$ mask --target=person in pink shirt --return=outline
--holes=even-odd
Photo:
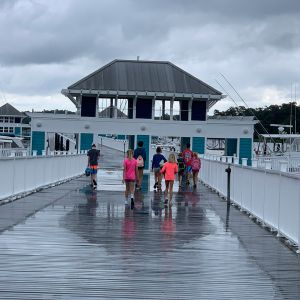
[[[191,163],[193,178],[193,187],[196,188],[197,188],[198,179],[198,175],[201,167],[201,161],[199,157],[197,152],[193,152],[192,160]]]
[[[185,165],[186,183],[188,186],[190,182],[191,172],[192,174],[192,169],[191,165],[192,157],[193,153],[190,148],[190,143],[188,143],[186,144],[186,148],[182,153],[183,158]]]
[[[161,171],[160,172],[164,175],[166,188],[165,193],[165,204],[171,204],[173,191],[173,186],[175,178],[175,176],[178,172],[178,167],[176,158],[174,153],[172,153],[169,155],[168,162],[165,163]]]
[[[127,152],[127,158],[124,160],[123,165],[123,178],[122,182],[126,184],[125,195],[125,204],[128,204],[127,200],[128,198],[129,193],[130,193],[131,203],[131,207],[133,210],[134,206],[134,187],[137,177],[138,171],[137,162],[133,157],[133,150],[129,149]]]

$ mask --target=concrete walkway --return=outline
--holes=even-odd
[[[163,195],[152,191],[149,176],[145,177],[142,191],[136,193],[136,204],[133,210],[125,206],[123,192],[118,177],[120,173],[116,169],[100,171],[99,178],[100,185],[97,191],[92,191],[88,185],[88,179],[83,177],[50,189],[45,190],[0,207],[0,299],[215,299],[300,299],[300,261],[298,256],[270,233],[253,222],[245,215],[233,207],[227,208],[227,204],[205,186],[200,186],[196,191],[189,189],[175,192],[171,209],[166,209],[162,203]],[[121,165],[122,158],[119,154],[104,150],[101,166],[109,167],[112,161],[115,169]]]

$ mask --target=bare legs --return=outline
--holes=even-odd
[[[172,180],[166,180],[165,182],[166,186],[165,195],[165,204],[169,199],[169,203],[171,203],[172,202],[173,188],[174,181]]]
[[[199,171],[195,172],[193,172],[193,182],[195,189],[197,187],[198,177],[198,175]]]
[[[161,189],[162,175],[159,171],[158,172],[154,172],[155,181],[155,185],[159,190]]]
[[[143,168],[138,168],[138,174],[137,187],[140,188],[141,188],[143,179]]]
[[[92,187],[97,185],[97,174],[91,174],[91,183]]]
[[[126,186],[125,193],[126,200],[128,197],[130,193],[131,197],[134,193],[134,182],[125,182]]]

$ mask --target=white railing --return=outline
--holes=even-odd
[[[277,231],[279,235],[284,236],[300,247],[300,177],[289,173],[237,165],[233,164],[231,167],[231,201],[237,204],[244,210],[254,216],[264,224]],[[228,167],[228,163],[215,160],[202,159],[201,178],[202,181],[224,196],[227,196],[227,174],[224,170]]]
[[[12,148],[8,149],[0,149],[0,158],[5,157],[22,157],[29,156],[30,152],[30,150],[29,149],[21,148]]]
[[[60,156],[44,156],[12,158],[4,158],[0,160],[0,199],[4,199],[12,196],[21,195],[35,190],[38,188],[51,185],[58,182],[64,181],[76,176],[83,174],[87,163],[87,159],[86,155],[62,155]]]
[[[287,164],[287,171],[291,173],[300,173],[300,157],[277,156],[271,156],[269,157],[256,157],[258,164],[258,168],[264,168],[266,167],[266,163],[270,163],[271,169],[274,170],[281,170],[281,162],[286,162]]]

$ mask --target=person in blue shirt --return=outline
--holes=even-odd
[[[154,178],[155,180],[154,189],[162,190],[161,189],[162,174],[160,172],[160,171],[163,166],[163,164],[167,161],[165,157],[161,154],[162,151],[161,147],[157,147],[156,152],[157,153],[153,155],[152,164],[152,170],[154,173]]]
[[[139,141],[138,144],[138,149],[137,147],[134,151],[134,158],[137,160],[138,174],[136,185],[136,190],[137,190],[141,189],[143,178],[143,173],[144,167],[146,160],[146,152],[144,147],[143,149],[143,141]]]

